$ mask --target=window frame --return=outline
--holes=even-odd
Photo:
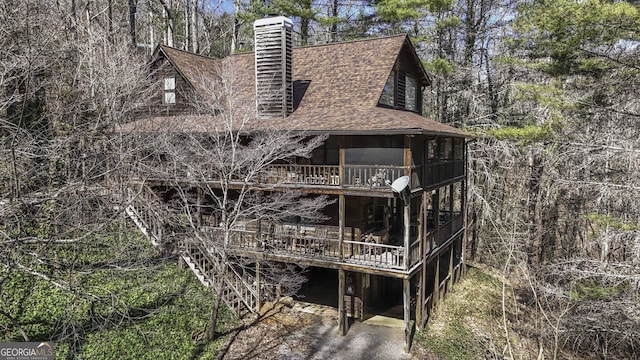
[[[176,77],[165,77],[163,83],[163,105],[176,105]],[[169,79],[172,83],[168,83]]]
[[[417,78],[409,74],[405,74],[405,89],[404,93],[405,97],[405,110],[414,112],[419,113],[420,104],[419,99],[420,90],[419,83]],[[410,101],[408,100],[410,99],[409,86],[408,86],[411,81],[413,83],[414,89],[412,102],[415,108],[409,108]]]
[[[397,94],[397,83],[396,79],[397,75],[397,70],[392,70],[389,75],[386,81],[378,101],[378,104],[383,106],[392,108],[396,108],[397,100],[396,98]],[[384,98],[385,99],[385,95],[390,95],[391,96],[386,96],[390,99],[391,103],[382,102]],[[387,88],[388,86],[392,88],[389,91]]]

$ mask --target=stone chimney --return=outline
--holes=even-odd
[[[254,24],[255,44],[256,100],[256,110],[258,118],[286,118],[293,110],[292,54],[293,45],[292,40],[292,21],[285,17],[280,16],[256,20]]]

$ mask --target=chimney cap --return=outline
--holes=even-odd
[[[275,17],[269,17],[261,19],[256,20],[254,23],[254,29],[258,27],[273,26],[280,26],[285,25],[283,26],[293,27],[293,21],[288,18],[284,16],[277,16]]]

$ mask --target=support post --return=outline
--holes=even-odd
[[[447,293],[451,289],[454,283],[454,276],[453,272],[454,268],[454,246],[455,240],[449,244],[449,270],[448,268],[449,275],[449,283],[447,287]]]
[[[256,312],[260,313],[261,303],[261,295],[262,297],[261,290],[261,267],[260,262],[258,259],[256,262],[256,278],[255,276],[256,282]]]
[[[403,260],[403,266],[406,271],[409,267],[410,261],[409,256],[410,258],[410,200],[407,200],[408,203],[404,204],[404,252],[405,254]]]
[[[439,279],[440,263],[440,255],[435,256],[435,271],[433,275],[434,277],[434,289],[432,297],[432,309],[436,308],[439,302],[440,292],[440,283]]]
[[[346,335],[347,325],[347,321],[345,304],[344,300],[345,292],[345,272],[343,269],[339,269],[338,272],[339,281],[338,286],[338,330],[340,335],[342,336]]]
[[[339,235],[339,258],[341,261],[344,257],[343,242],[344,238],[345,218],[345,197],[342,193],[339,196],[339,232],[338,237]]]
[[[422,329],[422,313],[424,300],[423,291],[423,281],[422,283],[423,275],[422,275],[426,270],[423,263],[422,269],[418,273],[416,277],[417,285],[416,298],[416,308],[415,312],[416,316],[416,325],[418,329]]]
[[[202,210],[203,196],[203,192],[200,186],[199,185],[196,189],[196,226],[200,229],[202,225]]]
[[[412,330],[411,326],[410,307],[410,279],[403,279],[403,308],[404,312],[405,332],[405,341],[404,352],[409,353],[411,346],[411,338]]]

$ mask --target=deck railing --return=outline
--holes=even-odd
[[[442,223],[442,226],[438,230],[434,229],[429,230],[426,236],[426,240],[424,243],[425,249],[425,253],[428,253],[435,249],[441,245],[449,239],[463,227],[463,218],[461,214],[455,214],[453,218],[447,221]],[[413,249],[411,253],[413,261]]]
[[[342,249],[334,226],[316,226],[300,232],[300,226],[284,226],[275,233],[267,231],[260,232],[255,229],[235,230],[230,231],[229,244],[230,249],[265,252],[280,255],[288,255],[300,257],[362,265],[372,267],[401,270],[405,269],[404,264],[405,248],[400,246],[371,242],[366,234],[361,236],[359,229],[351,228],[345,228],[345,238],[342,242]],[[222,237],[222,231],[218,228],[210,228],[203,231],[208,232],[213,236]],[[414,263],[421,258],[416,255]]]
[[[424,179],[426,185],[438,184],[456,177],[464,176],[465,164],[464,160],[454,160],[450,161],[425,164]]]
[[[263,175],[260,180],[266,183],[277,183],[300,184],[317,185],[340,186],[339,166],[329,165],[305,165],[285,164],[283,165],[271,165]]]
[[[409,265],[410,267],[414,265],[420,261],[422,257],[422,249],[420,245],[422,241],[422,239],[416,239],[410,246],[409,250],[410,258],[409,257],[410,262]]]
[[[402,166],[372,165],[345,165],[341,175],[339,165],[309,165],[283,164],[271,165],[257,178],[255,182],[266,184],[292,184],[337,187],[353,187],[381,189],[388,188],[388,184],[409,172],[411,176],[411,187],[415,188],[438,184],[457,177],[464,176],[464,160],[454,160],[445,162],[429,163],[424,166],[412,166],[408,172],[406,167]],[[188,180],[201,180],[205,178],[213,178],[213,174],[204,169],[194,172],[174,162],[140,161],[136,169],[140,177],[157,179],[176,178]]]
[[[344,165],[344,184],[348,186],[360,186],[374,188],[389,188],[389,184],[399,177],[405,175],[405,167],[399,166],[386,166],[350,165]]]
[[[343,244],[349,249],[343,255],[343,261],[347,263],[353,263],[367,265],[380,268],[405,269],[403,259],[404,261],[405,252],[403,247],[399,246],[366,242],[344,241]]]

